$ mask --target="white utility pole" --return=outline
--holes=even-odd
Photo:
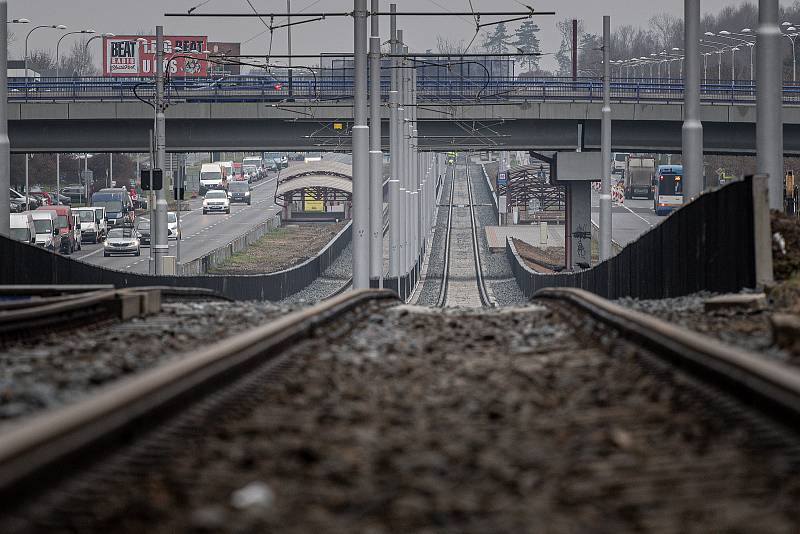
[[[780,44],[781,32],[778,23],[779,6],[777,0],[759,0],[759,24],[757,32],[757,123],[756,127],[757,163],[757,172],[769,176],[769,201],[770,209],[784,211],[783,194],[783,149],[782,96],[782,53]]]
[[[367,0],[354,0],[354,123],[352,137],[353,159],[353,189],[352,198],[353,202],[352,229],[353,255],[353,289],[369,289],[369,236],[370,222],[369,145],[369,128],[367,122]]]
[[[601,133],[601,185],[599,221],[600,247],[600,261],[605,261],[611,257],[612,228],[611,171],[611,114],[610,91],[611,64],[610,35],[610,16],[603,16],[603,99]]]
[[[379,287],[383,288],[383,156],[381,135],[382,131],[381,124],[381,70],[379,20],[379,16],[375,14],[379,11],[379,0],[371,0],[371,35],[369,40],[370,94],[370,239],[370,278],[378,280]]]
[[[683,191],[685,199],[689,201],[700,195],[704,188],[703,151],[703,127],[700,117],[700,90],[701,72],[699,43],[700,39],[700,0],[684,0],[685,20],[685,37],[684,48],[686,60],[686,65],[684,71],[684,122],[682,128],[682,157],[684,177]]]
[[[155,141],[156,169],[162,169],[162,187],[155,191],[155,211],[151,223],[151,250],[154,254],[155,262],[155,275],[163,275],[163,258],[168,254],[169,246],[168,242],[167,205],[164,188],[166,177],[164,170],[166,162],[164,98],[164,66],[163,57],[164,43],[163,26],[156,26],[156,61],[155,65],[156,91],[156,124]]]
[[[0,236],[10,236],[10,147],[8,135],[7,90],[7,0],[0,0]]]
[[[389,186],[389,206],[390,218],[389,237],[390,241],[389,252],[389,276],[399,280],[400,273],[401,209],[399,172],[400,168],[400,148],[401,138],[399,113],[398,109],[399,103],[399,75],[398,70],[399,62],[397,57],[391,57],[391,85],[389,97],[390,119],[389,123],[390,137],[390,150],[391,164]],[[399,54],[399,49],[396,22],[396,4],[390,4],[390,49],[392,54]]]

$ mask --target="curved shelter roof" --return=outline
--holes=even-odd
[[[328,161],[324,161],[306,163],[293,166],[282,172],[276,190],[275,196],[276,202],[282,205],[304,191],[306,196],[310,195],[319,200],[337,201],[348,200],[352,199],[352,166],[338,161]]]
[[[301,176],[312,175],[329,175],[340,176],[352,180],[352,166],[348,164],[337,161],[328,161],[325,160],[321,161],[305,163],[292,166],[282,171],[279,180],[279,184],[289,181]]]

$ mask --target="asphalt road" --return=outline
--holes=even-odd
[[[183,238],[180,244],[181,262],[187,262],[202,256],[243,234],[249,229],[266,220],[281,209],[274,204],[274,197],[277,173],[271,173],[263,180],[252,184],[252,204],[231,204],[231,214],[202,214],[202,198],[190,200],[190,211],[181,211],[181,227]],[[103,257],[103,244],[84,244],[81,251],[73,254],[71,258],[114,269],[147,274],[149,267],[150,247],[142,247],[140,256],[121,256]],[[169,240],[170,255],[177,255],[177,240]]]
[[[612,238],[621,245],[625,246],[663,221],[667,217],[656,216],[653,209],[653,200],[626,199],[623,204],[613,203],[612,208]],[[591,217],[594,224],[599,224],[599,194],[592,189],[592,210]]]

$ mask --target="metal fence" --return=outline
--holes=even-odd
[[[0,236],[0,284],[111,284],[117,287],[163,286],[178,287],[196,287],[209,289],[235,300],[263,300],[278,301],[293,295],[308,286],[333,264],[350,242],[352,225],[348,224],[325,248],[312,258],[294,267],[281,271],[260,275],[227,275],[159,276],[118,271],[78,261],[43,249],[39,247],[19,242]]]
[[[352,78],[339,76],[304,76],[294,76],[291,82],[270,76],[230,76],[222,78],[171,78],[166,90],[170,102],[283,102],[348,103],[353,97]],[[483,76],[456,77],[420,76],[417,83],[418,101],[425,103],[479,102],[491,103],[553,101],[580,102],[602,102],[602,80],[598,78],[543,78]],[[153,95],[152,78],[114,77],[88,77],[84,78],[40,78],[34,79],[8,78],[9,102],[73,102],[88,101],[111,102],[134,102],[141,99],[151,100]],[[683,101],[683,81],[678,79],[617,79],[611,83],[611,97],[613,102],[649,103],[669,103]],[[706,103],[731,104],[754,104],[756,97],[755,82],[716,80],[701,84],[701,100]],[[800,85],[788,82],[784,85],[783,100],[785,104],[800,104]],[[385,76],[382,80],[383,98],[388,99],[389,79]]]
[[[727,185],[715,191],[706,193],[674,213],[663,222],[623,249],[618,255],[588,270],[573,273],[541,274],[529,268],[521,258],[510,240],[507,244],[507,253],[516,279],[524,294],[529,297],[545,287],[578,287],[612,299],[627,297],[646,299],[658,299],[681,296],[704,290],[715,292],[736,292],[756,285],[753,185],[751,177]]]

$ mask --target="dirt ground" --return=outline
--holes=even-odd
[[[772,212],[773,251],[774,273],[776,281],[784,281],[800,274],[800,219],[777,212]],[[776,239],[776,234],[780,234],[780,238]],[[784,245],[781,246],[781,239]]]
[[[334,236],[344,228],[345,223],[333,224],[308,224],[283,226],[272,231],[248,248],[245,252],[235,255],[222,265],[211,271],[211,274],[242,275],[269,273],[289,268],[300,263],[314,256],[331,241]]]

